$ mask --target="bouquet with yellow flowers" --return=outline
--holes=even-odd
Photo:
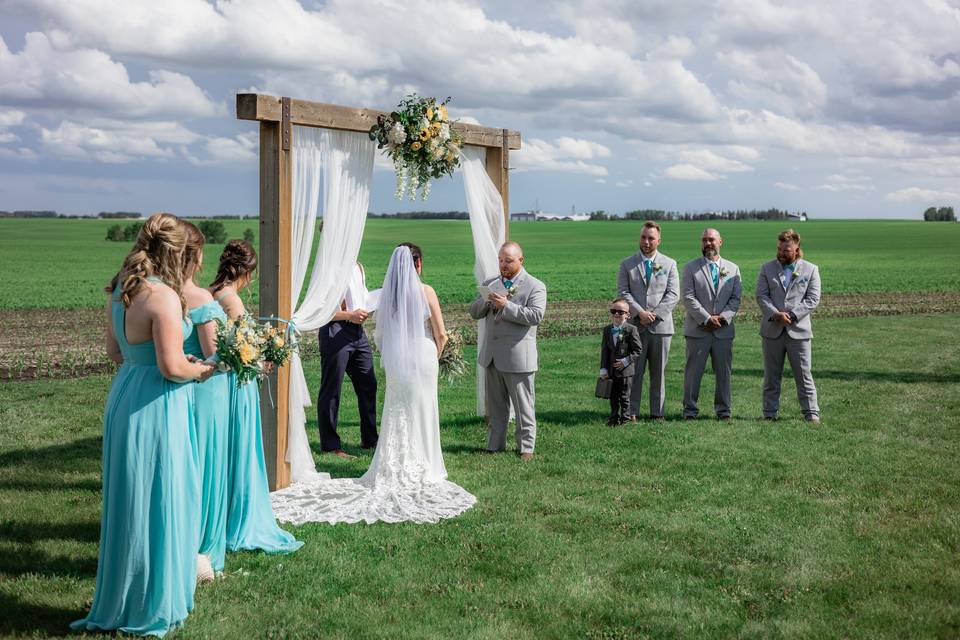
[[[296,332],[289,322],[284,332],[266,322],[261,327],[261,336],[263,340],[263,356],[265,361],[273,363],[277,367],[283,366],[294,352],[298,349],[299,343]]]
[[[396,199],[400,199],[409,191],[410,200],[415,200],[419,188],[421,200],[426,200],[430,190],[430,180],[451,174],[459,165],[463,137],[451,126],[446,107],[449,97],[439,104],[435,98],[425,98],[413,93],[402,99],[395,111],[386,116],[378,116],[377,122],[369,131],[370,139],[378,142],[378,148],[393,159],[397,177]]]
[[[262,328],[249,313],[234,320],[217,320],[218,326],[216,340],[217,349],[216,356],[221,370],[232,370],[236,373],[238,387],[260,376],[263,371],[265,339]]]

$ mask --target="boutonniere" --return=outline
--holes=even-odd
[[[511,298],[515,295],[518,290],[518,286],[514,283],[512,286],[506,289],[507,294],[507,298]]]
[[[725,267],[721,267],[719,270],[719,274],[720,278],[724,278],[728,276],[729,272]]]
[[[651,269],[654,274],[661,275],[661,272],[663,268],[661,264],[656,262],[652,264]]]

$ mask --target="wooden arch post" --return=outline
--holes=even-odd
[[[294,311],[290,293],[292,274],[291,249],[292,186],[291,167],[292,125],[298,125],[361,132],[369,131],[383,111],[327,104],[261,94],[238,94],[236,102],[237,119],[258,121],[260,128],[260,153],[259,222],[260,226],[259,293],[260,315],[290,318]],[[290,485],[290,469],[285,459],[287,445],[289,372],[286,366],[271,375],[270,383],[275,390],[274,410],[265,395],[267,386],[261,388],[262,435],[265,459],[271,491]],[[509,224],[509,151],[521,148],[520,132],[468,124],[454,123],[453,127],[463,136],[465,144],[486,147],[486,171],[502,196],[505,233]]]

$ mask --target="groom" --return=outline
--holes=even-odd
[[[476,320],[485,319],[485,338],[479,346],[478,363],[485,368],[486,408],[488,419],[488,438],[486,451],[499,452],[505,449],[510,407],[512,403],[516,416],[515,436],[521,459],[527,461],[533,458],[536,432],[534,376],[538,368],[538,356],[536,339],[537,327],[543,316],[546,304],[546,289],[543,283],[527,273],[523,268],[524,256],[519,243],[508,241],[500,248],[498,256],[500,275],[487,280],[482,285],[494,290],[485,297],[479,297],[469,306],[469,313]]]

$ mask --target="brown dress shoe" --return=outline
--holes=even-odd
[[[649,420],[654,421],[661,421],[665,419],[662,415],[657,416],[653,415],[649,415]]]
[[[717,419],[721,421],[728,421],[732,418],[731,417],[730,415],[720,415],[722,416],[717,416]]]
[[[356,459],[356,456],[354,456],[341,449],[334,449],[325,453],[330,453],[338,457],[349,460]]]
[[[526,452],[528,453],[521,453],[519,458],[523,461],[531,461],[533,458],[533,453],[532,453]]]

